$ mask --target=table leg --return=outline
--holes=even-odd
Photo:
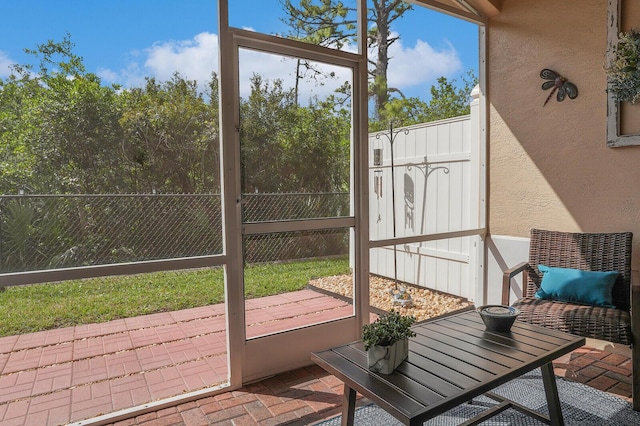
[[[356,391],[345,384],[344,386],[343,401],[343,409],[341,421],[341,426],[352,426],[354,423],[355,406],[356,398]]]
[[[551,362],[541,366],[542,376],[551,424],[560,426],[564,425],[563,417],[559,398],[557,388],[553,367]]]

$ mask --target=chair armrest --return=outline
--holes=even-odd
[[[640,377],[640,272],[631,270],[631,323],[632,343],[631,347],[632,355],[632,376],[635,380],[632,380],[632,391],[633,409],[640,412],[640,380],[635,378]]]
[[[504,271],[503,275],[502,296],[502,305],[509,305],[509,297],[510,293],[511,279],[519,273],[523,273],[523,292],[526,285],[527,272],[532,269],[528,262],[522,262],[517,265]]]
[[[634,332],[640,333],[640,272],[636,271],[631,271],[631,300],[630,302],[632,319],[635,317],[635,320],[632,320],[632,327],[635,323],[637,328]]]

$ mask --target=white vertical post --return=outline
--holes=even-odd
[[[478,213],[475,215],[470,215],[469,219],[472,223],[467,224],[471,228],[482,228],[482,198],[481,189],[482,175],[480,163],[481,134],[480,127],[480,99],[481,95],[479,86],[477,84],[471,92],[470,113],[470,128],[471,174],[471,184],[477,186],[470,191],[470,207],[477,209]],[[469,280],[467,289],[464,293],[466,297],[475,302],[482,300],[483,294],[481,283],[483,282],[482,273],[482,260],[483,246],[481,237],[473,237],[469,247]]]
[[[221,174],[222,192],[221,190],[223,240],[225,257],[225,304],[227,323],[227,360],[230,384],[233,388],[242,385],[243,365],[242,361],[245,357],[245,330],[244,297],[243,278],[241,217],[241,190],[239,168],[240,161],[239,142],[239,114],[236,106],[239,96],[237,92],[238,84],[237,77],[238,55],[229,26],[228,17],[228,0],[219,0],[218,5],[219,57],[220,106]]]
[[[476,194],[478,198],[473,205],[478,207],[477,228],[487,229],[487,190],[486,186],[487,182],[486,156],[487,152],[487,103],[483,92],[486,88],[486,26],[480,25],[478,30],[480,63],[479,68],[479,83],[472,92],[471,111],[471,117],[472,159],[475,163],[473,168],[478,186]],[[488,234],[488,229],[486,234],[475,239],[475,249],[472,253],[476,256],[473,260],[473,264],[475,279],[474,302],[478,305],[487,304],[487,280],[485,264],[487,257],[485,241]]]

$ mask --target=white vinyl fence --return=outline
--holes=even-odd
[[[370,188],[370,237],[372,241],[396,238],[457,232],[480,228],[481,186],[478,107],[476,102],[472,106],[471,115],[374,133],[369,135],[370,158],[369,170]],[[372,273],[387,277],[414,284],[475,300],[479,281],[478,264],[480,258],[480,236],[472,235],[405,244],[370,249],[370,267]],[[392,172],[392,148],[393,152],[393,177]]]

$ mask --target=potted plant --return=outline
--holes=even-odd
[[[617,45],[613,48],[611,61],[606,68],[606,72],[610,83],[610,88],[616,101],[627,102],[633,104],[640,102],[640,31],[634,29],[627,32],[620,33]]]
[[[363,326],[363,341],[364,347],[367,352],[368,366],[371,371],[378,372],[382,374],[390,374],[401,363],[408,357],[408,339],[416,335],[410,327],[416,322],[416,317],[403,315],[391,309],[391,311],[382,315],[372,323]]]

